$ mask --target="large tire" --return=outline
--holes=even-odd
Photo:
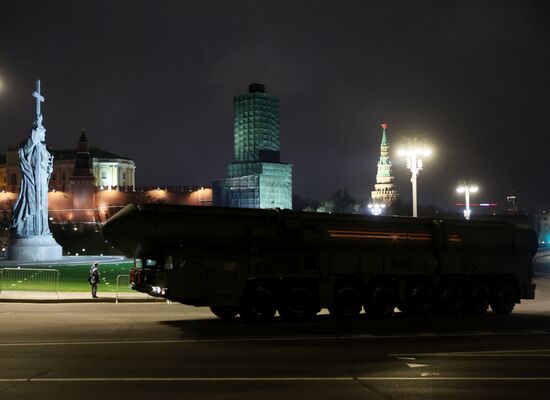
[[[302,287],[293,287],[283,300],[279,308],[279,314],[285,319],[295,321],[304,321],[313,318],[317,313],[319,308],[312,293],[309,289]]]
[[[491,296],[490,305],[492,311],[496,314],[508,314],[512,312],[515,306],[516,292],[514,288],[511,284],[507,283],[499,283],[495,287]]]
[[[477,315],[481,315],[485,313],[488,309],[490,300],[490,292],[487,286],[483,284],[478,284],[473,287],[470,292],[466,301],[466,311],[471,314]]]
[[[464,300],[462,289],[457,285],[450,285],[445,287],[441,292],[438,299],[437,304],[434,305],[437,312],[446,315],[455,315],[460,312],[463,306]]]
[[[239,313],[244,320],[254,322],[264,322],[270,320],[274,317],[276,310],[274,297],[271,292],[271,291],[263,287],[256,287],[246,292],[244,295],[240,306]]]
[[[432,290],[427,286],[415,286],[408,294],[406,302],[400,308],[404,313],[417,316],[426,315],[432,310],[433,300]]]
[[[363,302],[361,294],[356,288],[352,287],[346,287],[339,290],[336,297],[334,307],[332,307],[328,310],[336,317],[342,319],[353,319],[357,317],[361,311]]]
[[[237,306],[210,306],[210,309],[213,314],[222,319],[226,320],[230,320],[234,318],[239,312],[239,310]]]
[[[396,306],[395,293],[387,286],[377,286],[371,293],[365,306],[365,311],[368,315],[376,317],[388,317],[392,315]]]

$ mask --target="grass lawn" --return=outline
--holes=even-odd
[[[53,286],[47,281],[51,279],[53,273],[24,271],[26,268],[20,268],[20,271],[5,271],[2,275],[2,290],[28,290],[32,291],[47,290],[54,290]],[[59,271],[59,284],[57,288],[58,291],[73,292],[90,291],[90,286],[87,280],[90,269],[90,265],[53,265],[39,268]],[[101,280],[99,290],[105,292],[117,292],[116,281],[118,275],[128,275],[133,263],[132,259],[130,261],[111,263],[99,263],[99,269]],[[132,291],[129,287],[123,285],[119,290],[125,290]]]

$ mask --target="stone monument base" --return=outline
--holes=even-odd
[[[39,261],[58,260],[62,258],[62,248],[55,240],[51,234],[49,235],[27,236],[16,237],[16,238],[12,240],[7,250],[7,259],[15,261]]]

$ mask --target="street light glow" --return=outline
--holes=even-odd
[[[416,143],[416,139],[406,148],[399,148],[397,151],[397,155],[400,156],[415,157],[422,156],[429,157],[432,153],[432,149],[426,146],[420,146]]]
[[[467,190],[471,193],[475,193],[479,191],[479,187],[475,186],[460,186],[456,188],[457,193],[463,193]]]
[[[465,205],[466,207],[463,213],[466,220],[470,220],[471,215],[470,202],[470,193],[475,193],[479,191],[479,187],[474,185],[472,185],[468,182],[464,181],[461,185],[456,188],[456,192],[460,194],[464,193],[465,197]]]
[[[416,138],[410,140],[409,138],[407,147],[398,149],[397,155],[401,157],[406,157],[407,167],[411,172],[412,193],[413,201],[413,217],[417,217],[417,177],[419,173],[423,168],[423,162],[421,156],[428,157],[432,154],[432,149],[426,145],[420,144]]]
[[[386,206],[385,204],[381,203],[377,203],[373,202],[368,204],[368,207],[372,214],[376,216],[381,215]]]

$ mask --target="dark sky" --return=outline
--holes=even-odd
[[[135,159],[138,184],[206,184],[225,175],[225,166],[233,158],[232,96],[244,92],[251,81],[266,83],[268,91],[280,97],[282,161],[294,164],[294,192],[301,196],[323,199],[339,188],[348,189],[353,196],[367,198],[374,184],[382,121],[389,122],[389,139],[393,149],[406,136],[420,136],[432,144],[436,153],[419,176],[419,202],[450,208],[461,199],[453,191],[460,179],[468,178],[479,184],[482,191],[474,200],[503,203],[507,192],[515,189],[521,207],[550,208],[550,133],[548,128],[550,77],[550,10],[544,1],[264,1],[0,1],[0,150],[23,139],[33,121],[34,105],[32,95],[35,79],[40,78],[46,99],[44,111],[48,145],[57,148],[75,147],[82,127],[86,127],[90,144]],[[397,189],[408,199],[410,195],[410,177],[402,161],[393,158]]]

